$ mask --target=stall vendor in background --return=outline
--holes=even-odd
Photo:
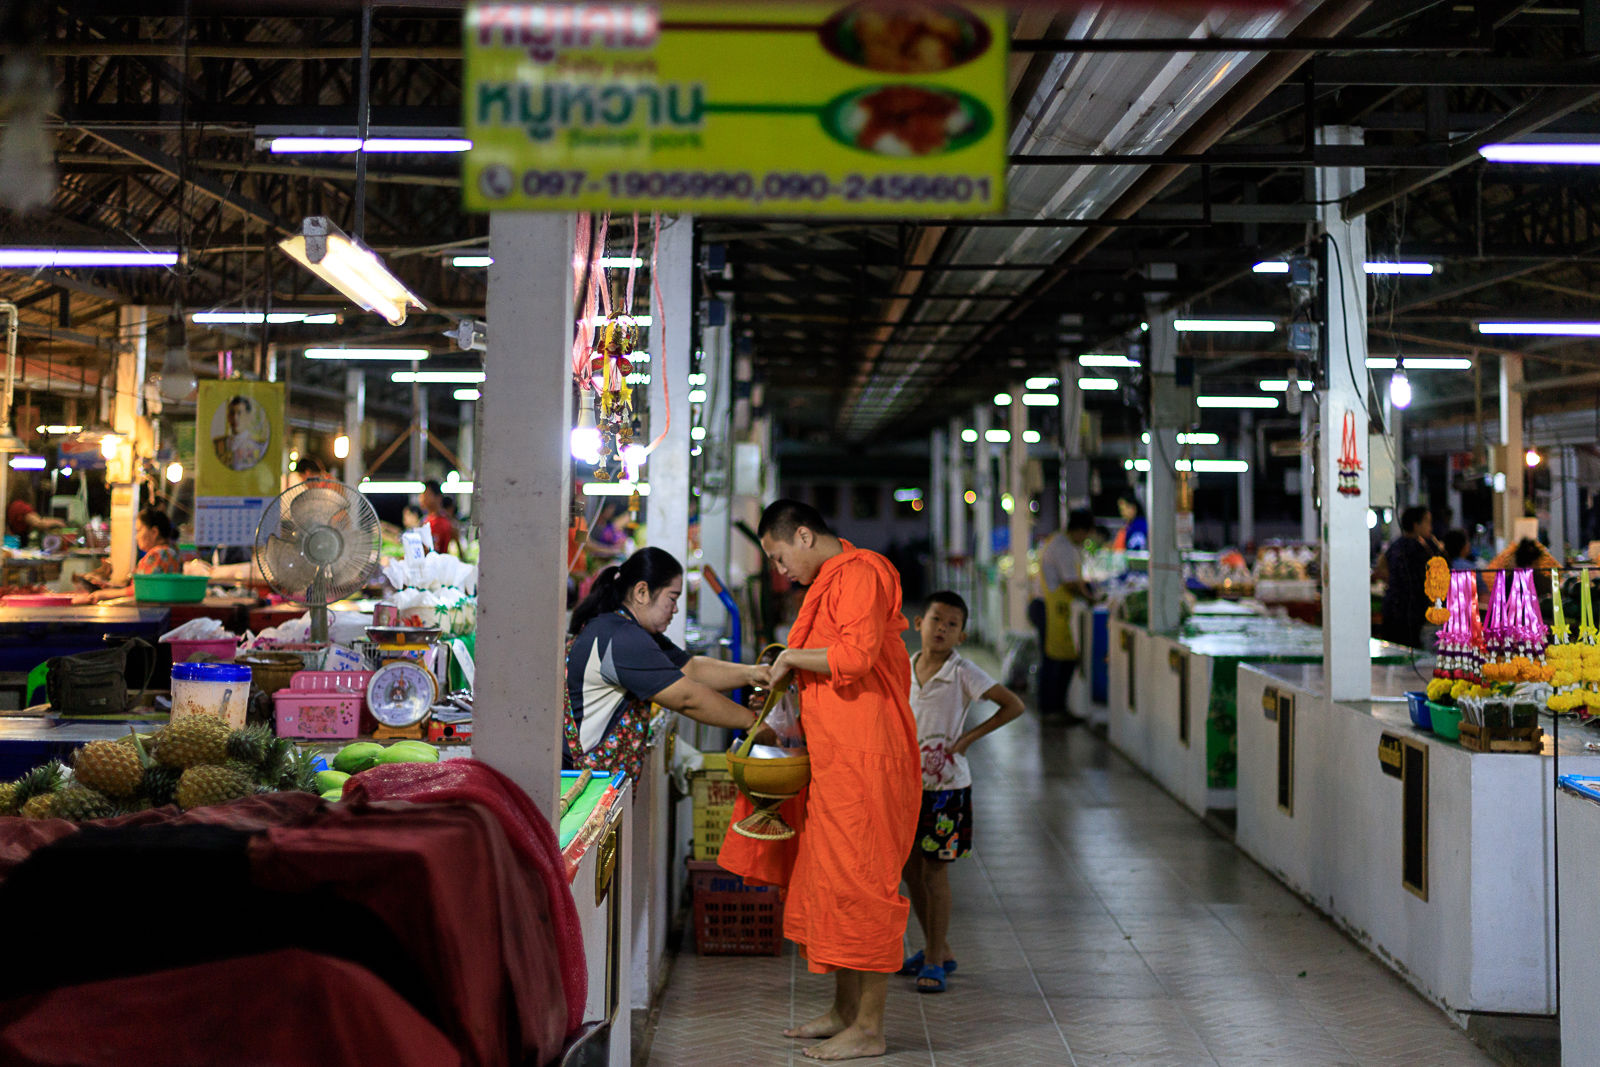
[[[455,522],[444,510],[444,496],[439,482],[430,480],[424,483],[424,487],[419,497],[419,503],[426,516],[423,524],[432,532],[434,550],[440,553],[447,553],[457,545],[457,528]]]
[[[1120,493],[1117,503],[1118,510],[1124,524],[1118,532],[1113,543],[1113,550],[1119,552],[1148,550],[1148,524],[1141,505],[1135,493],[1130,489]]]
[[[178,554],[172,543],[177,537],[177,531],[167,514],[155,508],[144,508],[136,518],[136,545],[142,554],[135,568],[135,574],[179,574],[182,569]],[[102,586],[96,592],[79,594],[74,597],[74,604],[87,604],[134,595],[135,589],[132,583],[119,587],[108,587],[109,575],[96,572],[80,577],[85,584]],[[109,562],[105,566],[109,570]]]
[[[755,714],[721,694],[743,686],[769,684],[770,668],[690,655],[662,636],[677,609],[683,586],[683,567],[670,553],[649,546],[599,574],[590,593],[572,612],[567,650],[565,727],[567,766],[638,776],[648,750],[652,702],[711,726],[745,729],[754,724]]]
[[[1374,569],[1374,576],[1386,582],[1382,605],[1381,637],[1389,642],[1414,648],[1423,647],[1422,634],[1426,610],[1430,603],[1424,591],[1427,562],[1433,557],[1443,555],[1443,549],[1433,537],[1431,515],[1427,508],[1414,506],[1404,509],[1400,519],[1401,535],[1387,546]]]
[[[787,1037],[827,1039],[804,1050],[810,1059],[839,1060],[882,1055],[886,1049],[884,1022],[888,975],[900,970],[909,903],[899,892],[903,864],[915,837],[922,787],[917,727],[909,703],[911,680],[899,575],[883,556],[859,549],[835,536],[816,509],[788,499],[767,506],[757,528],[762,548],[781,575],[808,588],[784,650],[773,664],[773,683],[794,672],[812,775],[791,849],[763,849],[764,843],[729,834],[717,861],[726,869],[763,881],[787,881],[783,936],[795,942],[813,973],[835,973],[835,996],[829,1011],[785,1033]],[[780,871],[774,857],[792,858],[792,872]]]
[[[31,480],[13,473],[6,515],[6,532],[21,539],[24,543],[32,533],[58,530],[65,526],[64,521],[58,518],[39,515],[34,505],[35,490]]]

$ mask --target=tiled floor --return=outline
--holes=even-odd
[[[910,979],[891,978],[886,1064],[967,1067],[1073,1064],[1083,1067],[1330,1067],[1336,1065],[1459,1067],[1493,1062],[1444,1016],[1086,732],[1041,727],[1031,714],[973,749],[978,849],[951,871],[957,899],[951,939],[960,966],[944,995],[917,995]],[[745,1067],[809,1062],[779,1030],[826,1008],[832,979],[809,975],[790,952],[781,958],[698,957],[689,948],[675,963],[648,1061],[651,1067]]]

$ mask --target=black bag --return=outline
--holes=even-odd
[[[47,666],[46,694],[53,712],[57,714],[96,715],[122,714],[129,708],[126,662],[129,654],[138,645],[150,650],[149,642],[135,638],[118,646],[49,659]],[[143,689],[147,691],[154,672],[154,656]]]

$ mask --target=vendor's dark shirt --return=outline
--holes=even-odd
[[[1433,546],[1408,536],[1401,536],[1389,545],[1385,553],[1388,569],[1388,580],[1382,607],[1383,624],[1382,635],[1387,641],[1420,648],[1422,628],[1428,603],[1424,589],[1427,563],[1434,555],[1441,555]]]
[[[629,699],[649,699],[683,677],[681,669],[692,658],[665,637],[649,633],[624,611],[598,615],[581,630],[568,653],[566,673],[572,716],[578,727],[582,751],[587,752],[603,741],[617,715]]]

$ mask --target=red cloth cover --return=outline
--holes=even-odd
[[[0,1062],[68,1067],[213,1067],[218,1064],[270,1064],[276,1067],[325,1067],[330,1063],[379,1063],[395,1067],[455,1067],[463,1061],[451,1042],[401,997],[369,971],[350,962],[297,949],[288,950],[64,988],[0,1005]]]
[[[557,835],[550,822],[520,787],[489,765],[475,760],[454,759],[438,763],[385,764],[362,773],[345,783],[345,801],[373,800],[404,800],[434,802],[464,802],[480,804],[494,813],[524,864],[536,871],[548,897],[551,926],[555,934],[567,1006],[566,1034],[575,1033],[582,1025],[588,985],[582,933]]]

